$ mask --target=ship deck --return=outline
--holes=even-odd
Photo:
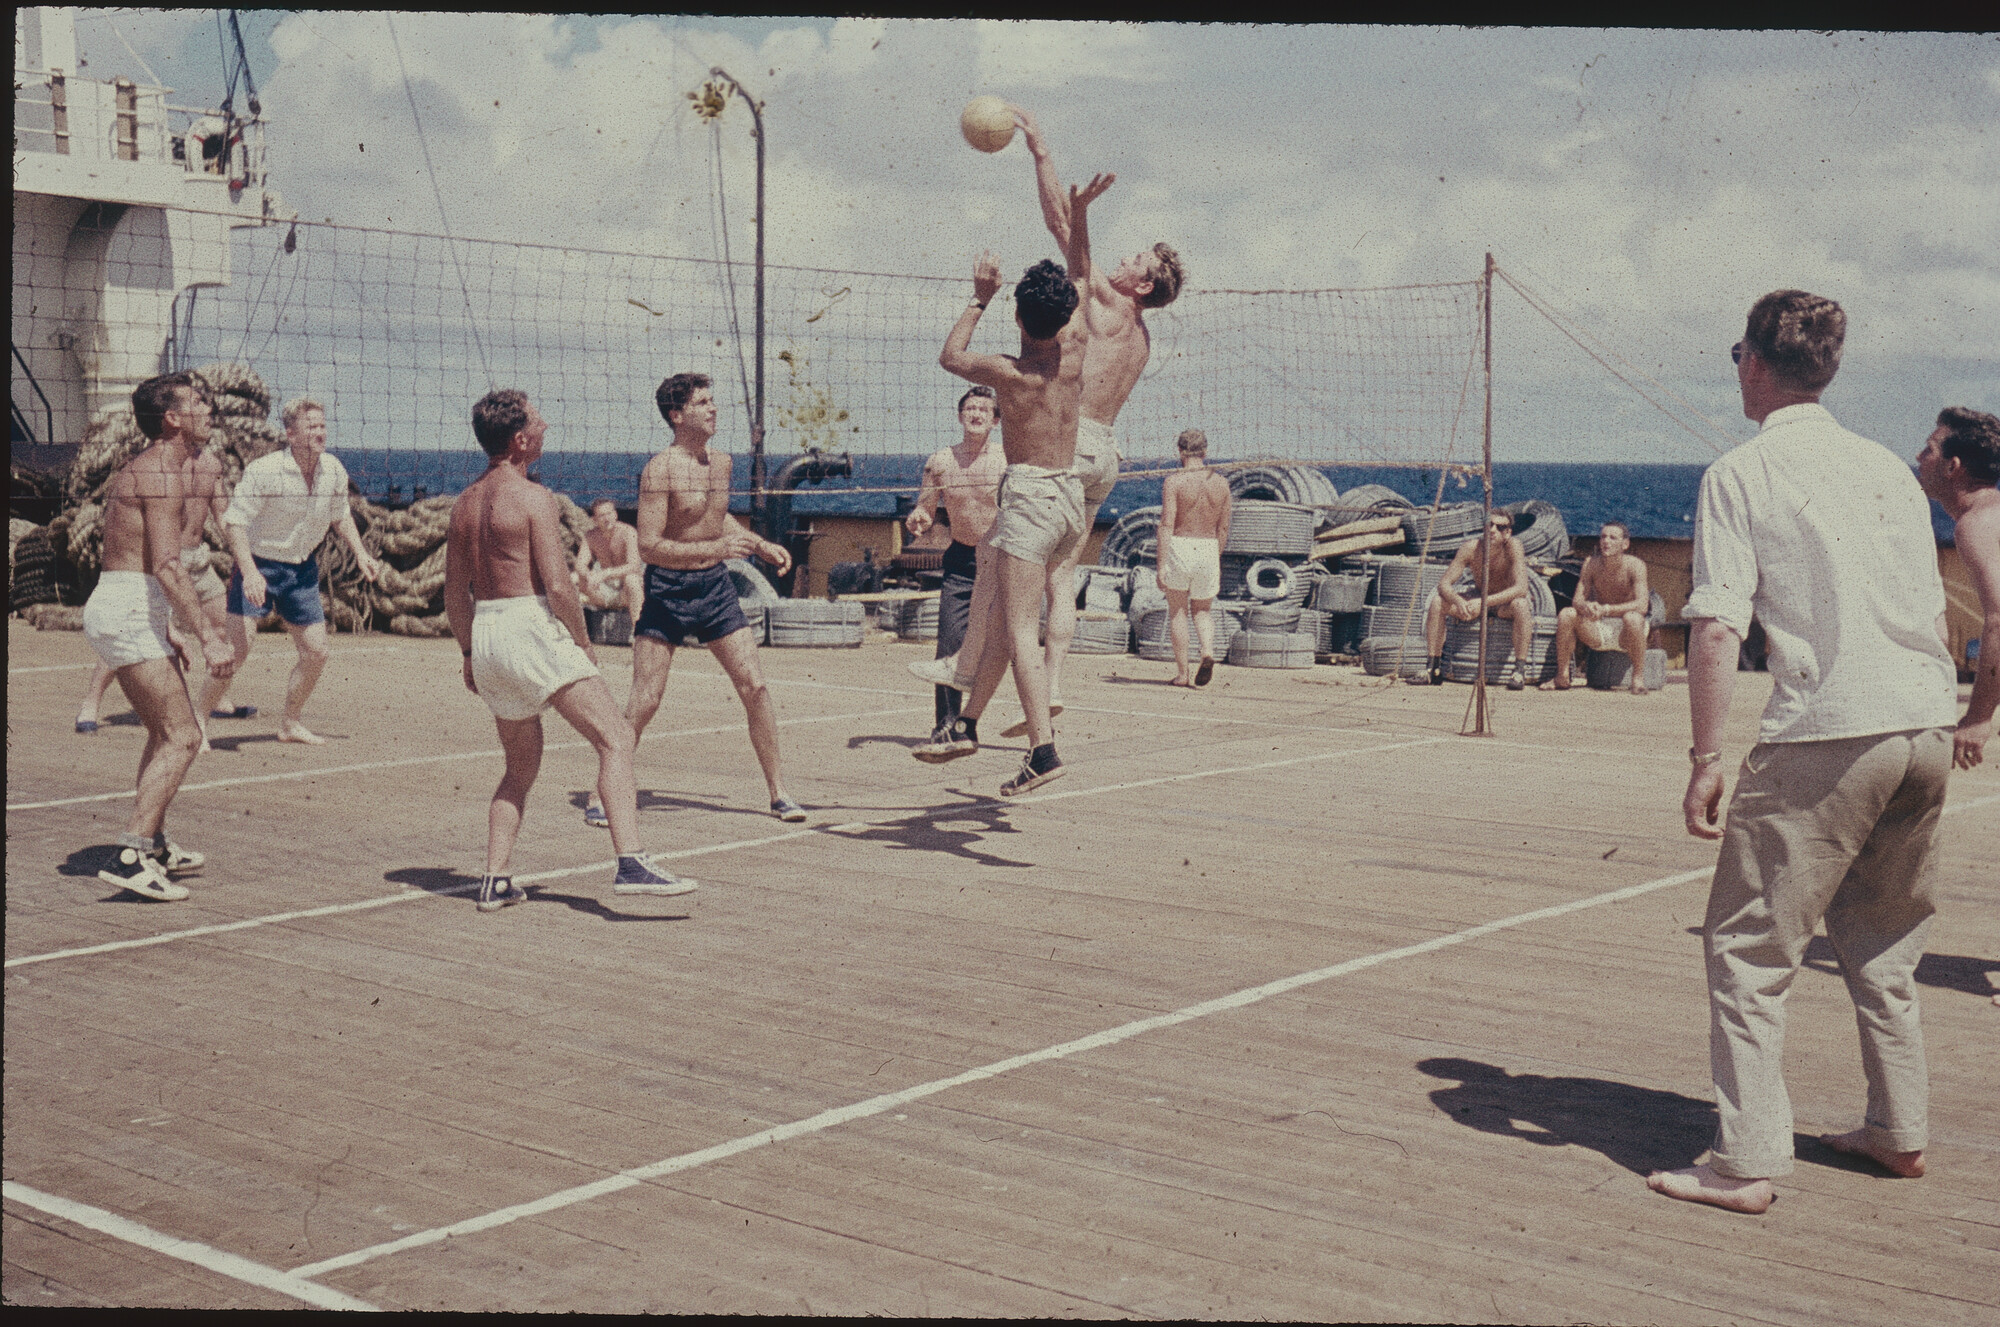
[[[992,796],[1020,758],[1014,741],[940,769],[911,760],[932,702],[901,665],[929,648],[873,636],[860,651],[764,651],[803,827],[771,820],[732,690],[706,654],[684,650],[638,762],[644,839],[702,887],[682,900],[612,896],[608,838],[577,814],[595,759],[557,718],[514,866],[533,901],[492,915],[471,904],[499,756],[484,706],[461,688],[452,642],[342,636],[308,713],[327,746],[280,745],[267,718],[218,722],[170,817],[175,839],[209,856],[188,903],[145,904],[96,880],[98,857],[123,825],[143,733],[114,689],[95,737],[70,732],[91,655],[81,636],[16,628],[9,637],[6,899],[4,1300],[9,1304],[1500,1322],[1992,1323],[2000,1306],[2000,1006],[2000,760],[1953,778],[1931,952],[1919,970],[1934,1091],[1929,1176],[1891,1181],[1810,1141],[1857,1123],[1862,1083],[1850,1005],[1823,939],[1790,994],[1789,1056],[1800,1160],[1768,1215],[1742,1217],[1649,1194],[1644,1172],[1693,1161],[1712,1130],[1699,928],[1714,850],[1681,829],[1687,695],[1493,693],[1495,737],[1462,737],[1468,689],[1383,688],[1351,669],[1223,670],[1201,693],[1165,687],[1168,669],[1129,658],[1072,658],[1060,736],[1068,777],[1016,803]],[[276,715],[291,648],[264,635],[234,694]],[[1738,687],[1730,750],[1747,748],[1769,680]],[[604,649],[606,677],[622,699],[630,655]]]

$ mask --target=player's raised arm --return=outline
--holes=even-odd
[[[1084,187],[1071,186],[1069,193],[1069,238],[1065,249],[1069,278],[1081,291],[1093,277],[1087,224],[1087,210],[1089,205],[1104,194],[1115,181],[1115,174],[1099,173]]]
[[[1059,181],[1047,144],[1032,113],[1010,103],[1007,107],[1023,131],[1026,143],[1035,162],[1038,194],[1046,225],[1060,247],[1067,253],[1070,237],[1070,219],[1068,198]]]
[[[939,361],[944,370],[973,382],[997,388],[1010,379],[1011,365],[1003,356],[973,353],[967,348],[981,315],[999,288],[1001,281],[996,256],[990,251],[984,251],[976,258],[973,277],[974,299],[962,313],[949,334]]]

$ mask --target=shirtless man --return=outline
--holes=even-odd
[[[1173,686],[1207,686],[1214,669],[1211,604],[1220,588],[1220,550],[1227,543],[1232,499],[1227,480],[1206,466],[1207,438],[1202,430],[1190,427],[1176,439],[1182,469],[1163,480],[1156,577],[1168,600],[1170,633],[1177,670]],[[1187,646],[1190,609],[1200,649],[1199,668],[1190,681]]]
[[[1512,666],[1506,685],[1511,691],[1525,688],[1524,663],[1530,652],[1533,626],[1532,611],[1527,596],[1528,571],[1523,553],[1512,535],[1512,517],[1503,511],[1493,511],[1486,534],[1459,549],[1426,609],[1426,634],[1430,685],[1442,685],[1447,615],[1461,622],[1477,622],[1482,611],[1512,621]],[[1456,588],[1458,581],[1470,573],[1479,596],[1467,600]]]
[[[2000,417],[1960,407],[1944,409],[1918,458],[1918,478],[1927,495],[1939,502],[1956,523],[1955,544],[1982,606],[1982,632],[1972,695],[1954,734],[1954,764],[1964,770],[1982,763],[1984,748],[1994,733],[1996,707],[2000,707],[2000,488]]]
[[[169,877],[200,868],[204,858],[174,845],[164,831],[165,814],[200,746],[201,732],[186,682],[174,661],[180,652],[169,636],[170,613],[194,628],[211,677],[224,682],[235,664],[224,632],[203,612],[194,584],[180,556],[188,502],[184,475],[192,452],[206,443],[211,409],[192,374],[182,373],[147,379],[132,393],[134,420],[152,444],[126,464],[107,485],[103,528],[102,573],[84,611],[84,634],[101,660],[111,668],[148,732],[139,765],[135,803],[115,861],[98,873],[101,880],[154,900],[173,901],[189,898],[189,891]]]
[[[1623,522],[1611,521],[1601,527],[1597,549],[1583,564],[1571,607],[1563,608],[1558,615],[1555,677],[1541,684],[1541,690],[1565,690],[1571,687],[1571,665],[1579,638],[1588,650],[1609,651],[1622,648],[1631,660],[1630,694],[1645,695],[1644,662],[1648,636],[1647,620],[1650,598],[1646,563],[1630,553],[1629,529]]]
[[[641,475],[636,538],[646,567],[643,611],[636,621],[633,642],[633,682],[625,712],[635,734],[642,734],[661,703],[675,648],[691,639],[709,649],[728,675],[745,710],[752,745],[766,779],[771,812],[785,822],[803,822],[807,814],[784,790],[775,711],[745,616],[724,560],[757,556],[783,573],[792,565],[787,550],[757,536],[727,514],[732,458],[709,444],[717,430],[718,414],[709,377],[698,373],[680,373],[663,380],[656,392],[656,404],[675,435],[672,444],[648,462]]]
[[[983,653],[986,619],[995,594],[994,549],[984,541],[998,514],[997,491],[1005,464],[998,449],[987,445],[997,418],[997,395],[992,387],[974,385],[959,400],[958,413],[963,436],[957,446],[937,450],[925,464],[921,491],[905,525],[919,539],[933,526],[939,502],[944,504],[953,541],[944,554],[934,669],[951,669],[953,658],[966,650],[976,659]],[[930,741],[914,750],[916,758],[934,763],[976,750],[976,743],[952,733],[952,723],[961,710],[961,690],[945,678],[919,671],[917,675],[935,683],[935,721]]]
[[[697,888],[655,865],[636,845],[635,735],[598,672],[576,592],[567,572],[559,508],[552,494],[525,473],[541,455],[546,425],[523,392],[501,389],[488,394],[473,407],[474,435],[489,458],[488,470],[461,494],[453,508],[447,539],[446,612],[462,652],[464,685],[486,702],[493,715],[505,758],[505,772],[490,804],[486,866],[476,900],[480,912],[495,911],[529,897],[510,877],[509,862],[543,751],[542,712],[551,706],[597,749],[599,763],[598,795],[608,817],[618,863],[612,888],[619,894],[677,895]]]
[[[1000,630],[989,631],[970,698],[949,733],[976,750],[976,724],[1011,663],[1032,747],[1019,772],[999,789],[1005,797],[1026,792],[1062,775],[1063,766],[1054,749],[1045,658],[1037,636],[1051,568],[1074,554],[1085,533],[1083,483],[1073,469],[1086,331],[1083,319],[1071,317],[1091,277],[1086,209],[1116,178],[1101,174],[1082,190],[1070,190],[1068,260],[1076,281],[1047,259],[1030,268],[1015,289],[1015,314],[1022,336],[1019,355],[975,354],[967,348],[980,317],[1001,282],[994,255],[983,252],[975,264],[974,296],[949,335],[939,362],[947,371],[996,389],[999,398],[1003,449],[1008,463],[999,491],[999,513],[986,539],[993,546]]]
[[[1086,279],[1070,272],[1083,298],[1083,320],[1087,333],[1074,465],[1084,488],[1084,536],[1087,541],[1099,509],[1117,482],[1121,460],[1114,438],[1114,422],[1148,362],[1151,336],[1142,316],[1146,310],[1164,308],[1176,299],[1184,282],[1184,268],[1176,250],[1160,242],[1109,269],[1093,268]],[[1062,710],[1060,675],[1076,627],[1075,570],[1084,548],[1082,541],[1047,571],[1048,612],[1045,651],[1051,714]],[[1047,229],[1067,254],[1072,234],[1068,197],[1060,183],[1045,139],[1032,112],[1010,105],[1035,163],[1038,194]],[[1003,731],[1003,736],[1017,736],[1028,730],[1026,723]],[[969,681],[971,663],[959,675]]]
[[[212,514],[219,523],[228,505],[224,469],[218,456],[203,449],[190,455],[182,474],[185,491],[184,520],[180,538],[182,564],[188,572],[205,614],[216,629],[227,633],[226,585],[213,569],[211,552],[204,540],[205,520]],[[86,734],[97,732],[101,700],[116,672],[100,660],[93,670],[88,692],[75,722],[75,732]],[[170,615],[169,636],[184,658],[197,633],[191,634],[176,616]],[[223,693],[216,694],[216,708],[205,717],[248,718],[256,713],[256,706],[231,707],[223,704]],[[196,713],[204,734],[200,751],[209,751],[204,715]]]
[[[616,503],[606,496],[590,504],[592,527],[586,534],[573,577],[588,607],[602,609],[626,608],[636,622],[644,603],[644,563],[639,554],[636,528],[619,522]]]

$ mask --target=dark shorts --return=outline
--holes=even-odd
[[[711,643],[749,626],[727,566],[721,564],[691,571],[650,566],[646,567],[644,604],[633,634],[655,638],[670,646]]]
[[[248,602],[244,593],[241,569],[233,571],[227,589],[227,612],[231,615],[260,620],[275,610],[283,621],[294,626],[306,627],[324,622],[325,618],[319,587],[320,573],[315,557],[295,564],[253,557],[254,566],[266,578],[267,588],[264,606],[260,608]]]

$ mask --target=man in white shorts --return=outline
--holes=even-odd
[[[169,635],[170,612],[195,628],[210,676],[225,683],[234,665],[225,635],[202,613],[192,580],[181,561],[180,539],[186,509],[185,469],[192,451],[206,442],[211,407],[193,377],[184,373],[149,379],[133,392],[133,412],[139,429],[153,443],[119,470],[106,488],[101,575],[84,611],[84,635],[104,664],[111,668],[149,733],[139,766],[134,808],[113,863],[98,872],[100,879],[158,901],[187,899],[189,891],[169,877],[202,867],[203,857],[172,844],[164,829],[165,814],[198,750],[202,736],[185,682],[174,661],[179,649]]]
[[[592,522],[578,554],[574,580],[589,607],[606,610],[624,607],[636,622],[643,608],[645,563],[640,555],[636,528],[620,522],[615,501],[607,496],[594,500],[589,509]]]
[[[1214,667],[1211,605],[1220,588],[1220,550],[1227,543],[1232,499],[1227,481],[1206,466],[1207,440],[1202,429],[1189,428],[1176,441],[1182,469],[1163,480],[1156,577],[1169,605],[1169,628],[1177,669],[1173,686],[1205,686],[1212,678]],[[1190,679],[1187,649],[1190,617],[1200,646],[1199,668]]]
[[[479,911],[495,911],[529,897],[508,875],[511,854],[543,751],[541,712],[552,706],[596,748],[599,760],[598,803],[605,808],[618,861],[612,888],[619,894],[677,895],[696,887],[653,864],[637,847],[633,731],[599,674],[560,536],[561,514],[552,494],[525,473],[541,454],[546,425],[522,392],[501,389],[482,398],[473,409],[473,429],[490,468],[460,495],[453,509],[447,542],[446,609],[451,628],[462,650],[464,683],[492,710],[507,766],[491,803],[486,868],[476,897]]]
[[[1084,540],[1047,570],[1048,622],[1045,639],[1045,666],[1049,682],[1051,713],[1061,712],[1061,672],[1076,626],[1075,571],[1100,509],[1117,482],[1121,461],[1114,430],[1116,418],[1141,376],[1150,356],[1150,334],[1143,317],[1146,310],[1164,308],[1178,297],[1185,275],[1180,257],[1170,246],[1160,243],[1107,269],[1092,267],[1087,283],[1077,278],[1083,300],[1082,319],[1088,332],[1073,467],[1082,485]],[[1010,105],[1035,163],[1038,195],[1047,228],[1066,253],[1070,245],[1069,201],[1053,166],[1047,143],[1032,113]],[[1015,736],[1023,729],[1008,728],[1002,735]]]
[[[227,633],[226,585],[212,567],[212,553],[205,541],[205,522],[211,514],[220,522],[228,504],[223,465],[213,451],[192,451],[183,470],[185,509],[180,539],[182,567],[188,572],[205,616],[219,630]],[[75,731],[83,735],[97,732],[102,698],[116,672],[100,661],[93,670],[88,692],[75,721]],[[206,716],[242,718],[256,714],[255,706],[228,707],[224,702],[227,683],[216,695],[216,710]],[[170,617],[169,636],[177,645],[192,644],[200,634],[176,617]],[[202,751],[209,750],[204,712],[198,708],[196,717],[203,729]]]
[[[1644,659],[1648,639],[1647,618],[1650,596],[1646,563],[1630,553],[1629,528],[1621,521],[1608,521],[1601,527],[1597,550],[1584,561],[1571,605],[1558,614],[1556,676],[1540,685],[1542,690],[1565,690],[1571,687],[1571,664],[1579,641],[1587,650],[1626,652],[1632,665],[1629,689],[1632,694],[1645,694]]]
[[[1003,797],[1024,793],[1062,775],[1064,768],[1054,749],[1045,661],[1037,635],[1050,567],[1073,555],[1084,534],[1083,486],[1073,470],[1077,412],[1087,331],[1074,315],[1080,292],[1063,268],[1045,259],[1028,270],[1015,289],[1015,316],[1022,333],[1019,355],[974,354],[967,349],[978,320],[1001,282],[996,259],[986,252],[975,263],[974,298],[950,333],[939,362],[947,371],[997,390],[1003,451],[1008,462],[998,492],[998,515],[986,538],[994,550],[998,607],[1003,629],[989,632],[972,692],[948,736],[977,745],[976,724],[1011,663],[1032,746],[1018,774],[1000,787]],[[1113,177],[1101,174],[1082,190],[1071,188],[1068,269],[1087,284],[1090,264],[1085,211],[1113,183]]]

